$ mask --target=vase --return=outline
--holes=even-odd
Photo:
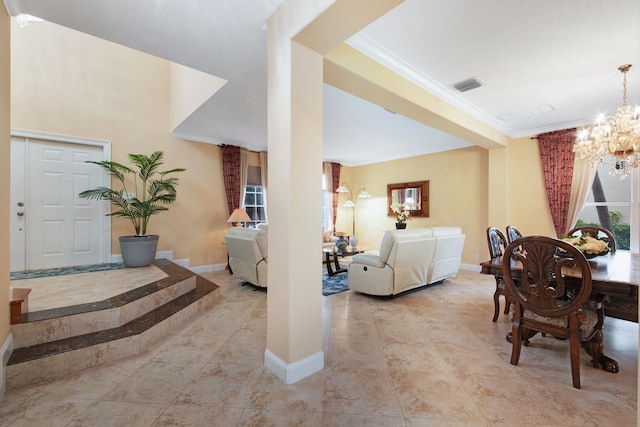
[[[349,239],[349,244],[352,248],[356,248],[358,244],[358,238],[354,235],[352,235]]]
[[[397,223],[395,224],[396,228],[397,229],[406,229],[407,224],[405,223]]]
[[[338,252],[344,252],[346,249],[348,245],[348,243],[344,236],[339,236],[335,244],[337,248]]]
[[[159,235],[153,235],[137,236],[134,235],[130,236],[120,236],[119,240],[123,262],[126,266],[132,268],[149,266],[156,256],[156,252],[159,239]]]

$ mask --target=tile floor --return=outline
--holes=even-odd
[[[0,405],[0,426],[372,426],[636,426],[638,324],[610,318],[605,321],[605,353],[619,361],[621,373],[612,374],[590,367],[588,356],[582,351],[582,390],[572,388],[567,342],[538,336],[522,354],[519,366],[509,365],[510,345],[503,339],[511,326],[506,315],[492,324],[494,279],[480,274],[462,270],[457,279],[391,300],[371,298],[351,291],[323,297],[325,369],[287,387],[262,365],[266,341],[266,293],[241,285],[224,271],[203,274],[222,287],[221,303],[159,343],[156,348],[141,355],[51,381],[7,391]]]

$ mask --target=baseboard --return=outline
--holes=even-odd
[[[186,267],[188,268],[193,272],[197,274],[205,273],[208,272],[219,271],[223,270],[226,268],[226,264],[214,264],[212,265],[208,265],[192,267]]]
[[[6,391],[6,370],[7,364],[12,353],[14,348],[13,341],[13,337],[11,333],[9,333],[5,341],[0,349],[0,358],[2,362],[2,366],[0,368],[0,401],[1,401]]]
[[[461,263],[459,268],[462,270],[466,270],[476,272],[481,272],[481,268],[480,265],[474,264],[469,264]]]
[[[155,258],[158,259],[162,259],[173,260],[173,252],[174,251],[171,250],[167,251],[161,251],[157,252]],[[110,262],[113,263],[119,263],[123,262],[121,254],[112,254],[110,258]]]
[[[172,260],[173,263],[185,268],[189,269],[190,259],[187,258],[187,259]]]
[[[300,380],[305,378],[323,369],[324,365],[324,353],[321,351],[304,359],[303,359],[292,364],[287,364],[267,349],[265,352],[265,366],[283,381],[288,385],[293,384]]]
[[[226,268],[226,264],[218,264],[190,267],[190,258],[174,260],[173,257],[173,250],[168,251],[161,251],[156,253],[156,259],[160,259],[163,258],[171,261],[176,264],[180,266],[188,269],[197,274],[222,270]],[[122,262],[122,256],[119,254],[111,255],[111,262],[115,263]]]

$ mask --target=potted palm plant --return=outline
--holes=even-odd
[[[177,168],[165,171],[158,170],[163,163],[163,152],[157,151],[150,155],[138,154],[129,154],[129,158],[132,164],[136,166],[137,170],[113,161],[87,161],[102,167],[120,182],[121,189],[101,187],[84,191],[79,194],[80,198],[109,201],[115,209],[106,216],[123,217],[129,219],[134,227],[135,235],[119,237],[122,256],[124,264],[129,267],[140,267],[149,265],[155,257],[159,236],[146,234],[150,217],[168,209],[165,205],[173,203],[176,199],[176,187],[178,183],[178,178],[168,175],[187,170],[183,168]]]

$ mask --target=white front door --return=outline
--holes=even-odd
[[[86,163],[87,160],[99,161],[104,159],[102,146],[71,143],[28,138],[14,138],[12,142],[12,149],[17,144],[23,144],[26,156],[24,173],[26,186],[24,206],[19,206],[19,201],[13,203],[12,209],[20,207],[23,213],[12,215],[12,224],[15,219],[16,228],[12,226],[11,270],[25,265],[22,269],[37,269],[105,263],[105,219],[103,209],[103,203],[82,199],[77,196],[81,191],[104,184],[104,173],[98,166]],[[23,250],[25,255],[24,264],[19,260],[19,254]],[[23,237],[24,249],[20,249],[20,233]],[[19,193],[19,188],[14,188],[12,182],[12,191]]]
[[[25,214],[26,210],[26,145],[23,138],[18,138],[12,137],[10,150],[11,168],[10,179],[11,183],[10,202],[10,271],[22,271],[26,269],[26,218]]]

